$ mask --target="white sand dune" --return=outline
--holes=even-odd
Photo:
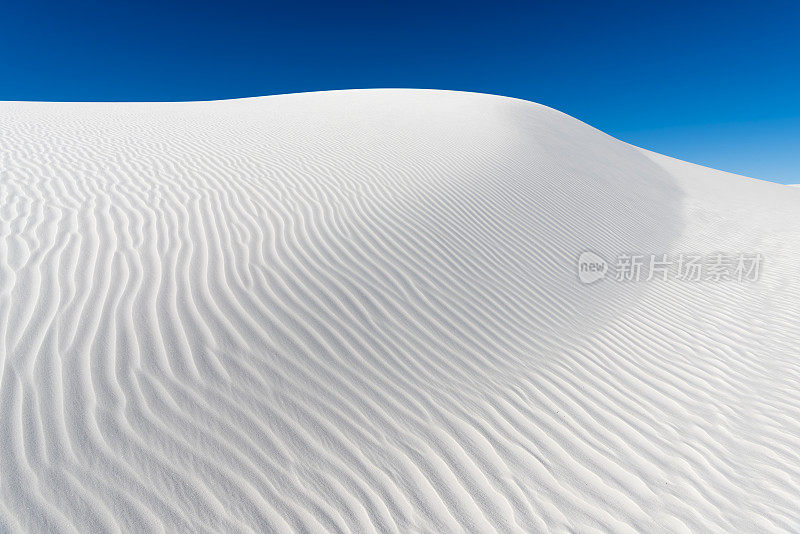
[[[0,532],[800,532],[800,191],[685,163],[629,146],[548,107],[508,98],[444,91],[370,90],[317,93],[202,103],[1,103],[0,113]],[[576,258],[588,249],[611,262],[618,254],[759,253],[764,260],[759,281],[601,281],[584,286],[576,274]]]

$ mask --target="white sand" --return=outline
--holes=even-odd
[[[0,115],[0,532],[741,532],[800,532],[800,191],[680,162],[627,145],[550,108],[508,98],[440,91],[376,90],[318,93],[203,103],[1,103]],[[578,282],[574,261],[586,249],[609,259],[618,253],[761,253],[764,259],[760,282]]]

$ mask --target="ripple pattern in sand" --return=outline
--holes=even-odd
[[[780,212],[725,234],[724,246],[759,246],[772,260],[770,275],[757,287],[601,284],[590,288],[578,285],[572,266],[581,250],[658,252],[722,244],[703,230],[715,202],[691,199],[681,171],[546,107],[499,97],[435,91],[350,91],[203,103],[155,104],[2,103],[0,114],[0,532],[668,532],[795,531],[800,530],[799,274],[786,251],[800,251],[800,230],[769,239],[793,214]],[[742,206],[758,210],[758,197],[744,193]]]

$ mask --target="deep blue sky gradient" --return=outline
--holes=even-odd
[[[800,183],[800,1],[725,2],[547,2],[503,3],[351,2],[346,4],[306,2],[273,4],[238,0],[219,2],[65,2],[50,0],[14,0],[0,4],[0,100],[97,101],[155,101],[220,99],[330,89],[373,87],[425,87],[483,92],[529,99],[559,109],[625,141],[690,161],[746,175],[788,183]]]

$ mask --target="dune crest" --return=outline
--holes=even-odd
[[[362,90],[192,103],[0,103],[0,532],[788,532],[800,530],[800,224],[800,194],[789,188],[684,163],[628,145],[548,107],[504,97],[429,90]],[[625,280],[622,259],[719,254],[763,259],[755,280],[679,280],[670,276]],[[580,257],[589,258],[595,273],[580,281]]]

